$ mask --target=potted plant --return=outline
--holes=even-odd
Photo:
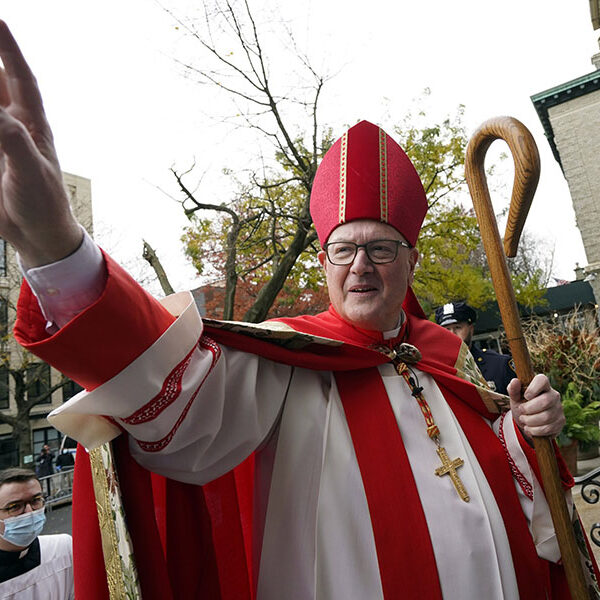
[[[595,401],[585,404],[585,397],[571,381],[567,386],[567,390],[562,396],[562,401],[566,424],[557,440],[568,466],[572,473],[576,475],[577,469],[578,447],[584,447],[597,446],[600,439],[600,429],[598,425],[600,417],[600,401]]]
[[[577,452],[586,451],[596,455],[600,436],[599,420],[600,414],[600,332],[596,323],[596,316],[592,313],[588,314],[576,309],[565,318],[549,320],[534,317],[526,326],[526,336],[535,372],[544,372],[549,376],[552,386],[561,393],[566,420],[566,424],[557,441],[564,456],[575,453],[575,458],[571,458],[571,472],[576,473]]]

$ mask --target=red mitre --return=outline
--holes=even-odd
[[[326,153],[316,173],[312,189],[310,210],[321,244],[325,243],[331,233],[338,225],[358,219],[370,219],[387,223],[397,229],[411,245],[415,245],[427,208],[427,201],[421,181],[409,158],[399,145],[379,127],[367,121],[361,121],[346,132]]]

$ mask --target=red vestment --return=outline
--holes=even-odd
[[[241,599],[254,597],[250,544],[252,533],[252,457],[224,476],[200,488],[152,475],[132,460],[123,436],[116,442],[118,470],[135,551],[144,598],[210,598]],[[407,461],[402,458],[402,442],[391,421],[381,410],[363,414],[354,394],[363,384],[385,404],[372,367],[387,361],[386,356],[367,348],[375,341],[383,342],[380,334],[355,329],[331,311],[318,316],[284,320],[296,330],[346,342],[337,348],[315,345],[295,352],[261,340],[251,340],[252,352],[285,364],[336,372],[361,469],[371,512],[385,596],[395,598],[401,589],[405,597],[440,597],[431,551]],[[174,318],[108,259],[109,278],[102,298],[50,338],[35,299],[25,285],[20,301],[16,334],[26,347],[90,390],[117,374],[150,346],[169,326]],[[411,292],[404,305],[409,320],[401,335],[426,352],[417,367],[433,376],[473,446],[495,496],[506,527],[521,597],[535,599],[544,588],[551,598],[566,598],[562,570],[538,558],[519,504],[508,462],[498,462],[501,444],[481,417],[492,418],[474,387],[456,376],[454,366],[460,347],[459,339],[425,320]],[[81,598],[107,598],[97,522],[85,452],[78,453],[74,501],[76,591]],[[216,329],[205,332],[218,343],[247,350],[248,337]],[[399,510],[395,504],[391,514],[380,499],[399,495],[398,486],[408,487],[412,498]],[[391,433],[377,436],[382,448],[369,444],[369,429]],[[401,556],[404,570],[393,568],[396,556]],[[535,471],[535,454],[523,443]],[[420,540],[421,550],[415,551],[414,538]],[[396,518],[410,510],[411,518]],[[409,577],[417,571],[422,577]],[[377,490],[380,481],[385,491]],[[381,460],[384,455],[395,460]]]

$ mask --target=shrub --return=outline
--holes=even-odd
[[[544,373],[548,376],[553,387],[561,393],[565,415],[567,422],[558,440],[561,445],[567,444],[569,440],[575,439],[586,445],[600,441],[598,422],[600,414],[600,333],[594,317],[575,308],[565,319],[546,320],[536,317],[524,326],[525,334],[535,372]]]

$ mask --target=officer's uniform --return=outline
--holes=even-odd
[[[482,350],[471,344],[470,351],[489,386],[494,390],[507,395],[507,387],[511,380],[516,377],[515,367],[513,359],[508,355],[500,354],[491,350]]]
[[[508,355],[500,354],[491,350],[481,350],[472,344],[470,350],[480,370],[491,389],[503,394],[507,394],[507,387],[511,380],[517,376],[513,359]],[[476,311],[464,302],[452,302],[436,309],[435,314],[436,322],[440,325],[445,326],[463,322],[469,324],[475,323],[477,316]]]

